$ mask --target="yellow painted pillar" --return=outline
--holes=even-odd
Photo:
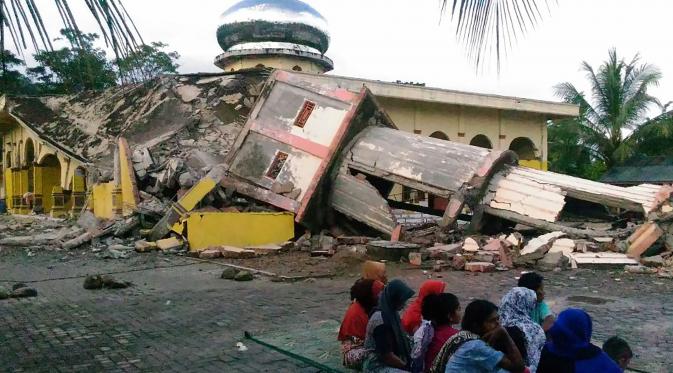
[[[113,215],[115,217],[119,217],[123,215],[123,201],[122,190],[120,186],[118,185],[114,185],[112,192]]]
[[[81,175],[77,172],[73,175],[72,188],[72,207],[70,211],[71,216],[78,216],[85,205],[86,201],[86,189],[85,176]]]
[[[13,192],[12,196],[13,204],[12,213],[19,214],[21,213],[22,198],[20,180],[20,170],[16,169],[12,169],[12,181],[13,185],[12,192]]]
[[[37,165],[33,167],[34,198],[33,211],[36,213],[40,213],[44,212],[43,189],[43,174],[44,168]]]
[[[29,174],[28,176],[29,171],[27,168],[23,168],[18,171],[19,175],[19,183],[20,187],[18,195],[20,203],[19,204],[19,214],[29,214],[31,210],[30,207],[23,197],[25,193],[29,192]]]
[[[11,211],[14,205],[13,202],[13,184],[12,171],[10,168],[6,168],[4,173],[5,191],[5,198],[7,206],[8,211]]]
[[[62,187],[58,186],[54,186],[52,190],[51,199],[52,203],[50,215],[55,218],[62,218],[66,217],[65,202],[65,198]]]

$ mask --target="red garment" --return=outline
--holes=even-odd
[[[429,368],[432,367],[434,359],[440,351],[443,346],[450,337],[459,332],[459,330],[455,329],[448,325],[442,325],[444,326],[434,327],[434,336],[431,342],[428,346],[426,353],[425,360],[425,367]]]
[[[426,296],[433,294],[439,294],[443,293],[446,285],[443,281],[429,280],[423,283],[420,288],[418,297],[416,299],[405,311],[401,321],[403,328],[408,334],[413,335],[416,329],[420,326],[422,317],[421,313],[422,307],[422,303]]]
[[[380,294],[383,290],[385,286],[386,285],[382,282],[377,280],[373,282],[372,287],[372,292],[375,299],[378,300]]]
[[[338,341],[345,341],[352,337],[356,337],[364,341],[366,333],[366,329],[368,322],[368,316],[363,307],[356,301],[353,301],[349,307],[345,315],[340,328],[338,336]]]

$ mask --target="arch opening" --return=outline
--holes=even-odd
[[[488,137],[482,134],[480,134],[473,137],[469,144],[470,145],[487,149],[493,149],[492,143]]]
[[[436,131],[431,134],[430,135],[429,137],[433,138],[440,139],[448,141],[450,140],[448,136],[444,133],[441,131]]]
[[[526,137],[518,137],[513,140],[510,145],[509,150],[513,151],[518,155],[520,160],[535,160],[537,159],[535,150],[535,146],[532,140]]]
[[[42,182],[42,187],[36,193],[41,193],[42,205],[44,213],[52,211],[53,206],[53,199],[52,197],[54,189],[61,186],[61,163],[55,155],[49,154],[43,158],[39,164]]]

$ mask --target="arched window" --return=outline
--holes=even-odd
[[[294,71],[301,72],[302,70],[302,68],[300,66],[296,65],[291,69]]]
[[[258,64],[254,67],[260,69],[264,69],[265,67],[265,65],[263,64]]]
[[[518,137],[513,140],[510,145],[509,150],[513,151],[518,155],[520,160],[536,160],[535,147],[533,141],[526,137]]]
[[[492,144],[490,140],[487,136],[480,134],[478,135],[477,135],[470,141],[470,145],[487,149],[491,149],[493,148]]]
[[[446,134],[441,131],[436,131],[431,134],[430,133],[430,137],[449,141],[449,137]]]
[[[12,152],[10,151],[8,151],[6,155],[5,166],[6,170],[7,169],[12,167]]]
[[[28,139],[25,144],[25,165],[28,166],[32,165],[35,161],[35,151],[34,144],[32,140],[33,139]]]

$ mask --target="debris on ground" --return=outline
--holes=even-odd
[[[90,290],[103,289],[123,289],[133,285],[131,282],[121,281],[109,275],[90,275],[85,278],[83,285],[84,289]]]
[[[109,182],[119,176],[119,158],[108,155],[124,150],[136,201],[103,219],[90,204],[74,220],[9,216],[7,225],[0,225],[0,248],[22,248],[29,257],[43,250],[61,250],[69,255],[84,250],[102,259],[120,260],[136,255],[184,255],[209,261],[259,261],[282,254],[309,258],[317,263],[359,257],[407,263],[412,267],[438,271],[450,268],[472,272],[488,272],[521,267],[552,271],[583,267],[620,267],[631,273],[655,273],[663,277],[673,276],[673,186],[647,184],[625,188],[519,166],[514,152],[485,149],[398,131],[365,86],[361,92],[344,91],[334,80],[314,80],[310,75],[280,71],[213,75],[204,80],[198,75],[161,77],[146,84],[115,88],[98,93],[42,98],[11,98],[10,112],[39,129],[63,128],[53,140],[91,160],[91,183]],[[445,202],[442,209],[392,198],[392,189],[401,187]],[[85,288],[122,286],[109,276],[96,275],[85,279]],[[227,268],[221,278],[249,281],[260,273]],[[318,108],[336,112],[316,129],[309,116]],[[307,115],[300,129],[286,121],[299,113]],[[414,213],[431,218],[412,219]],[[306,101],[316,105],[308,111]]]

